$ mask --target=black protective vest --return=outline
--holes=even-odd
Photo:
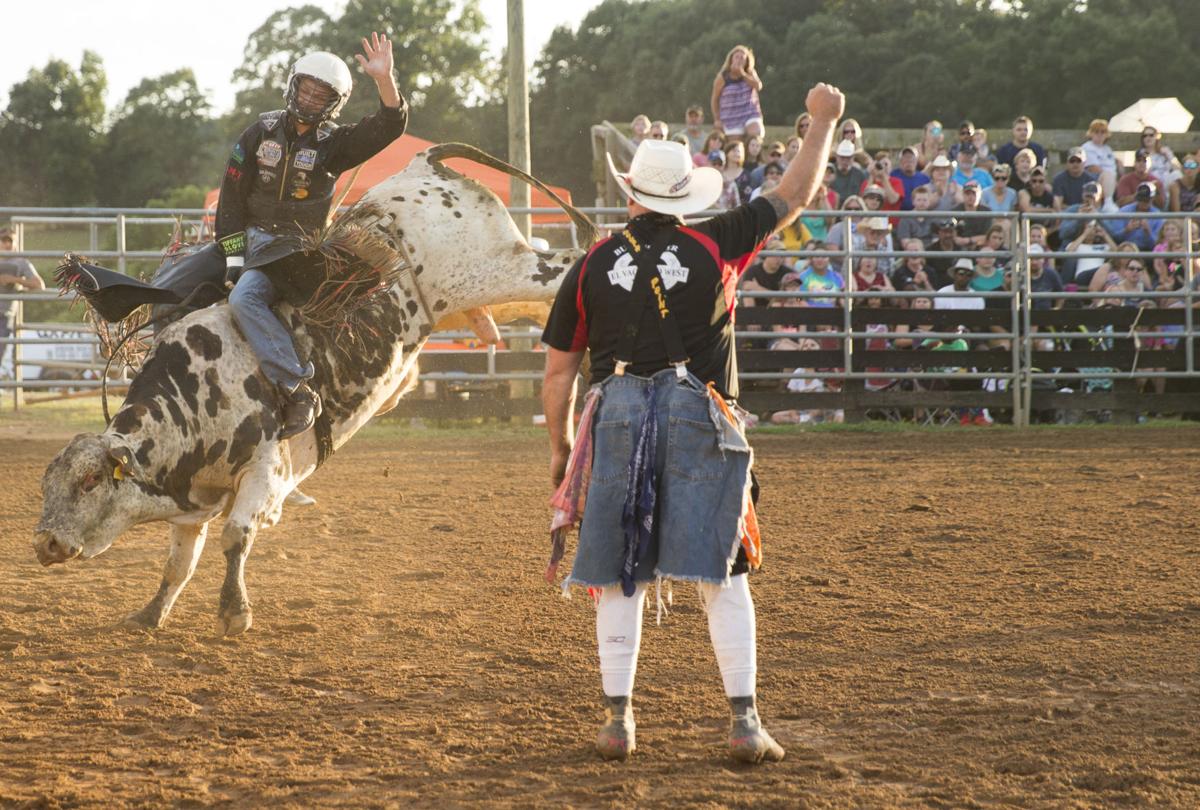
[[[319,229],[324,225],[337,179],[326,167],[331,134],[338,126],[327,121],[288,141],[283,110],[260,115],[261,137],[254,154],[257,165],[257,172],[247,199],[247,223],[276,233],[294,233]]]

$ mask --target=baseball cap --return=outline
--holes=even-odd
[[[843,140],[837,144],[835,151],[835,156],[840,157],[853,157],[856,151],[853,143],[848,140]]]
[[[1041,254],[1045,252],[1045,248],[1041,245],[1036,243],[1030,243],[1027,248],[1027,253],[1031,254]]]
[[[709,162],[719,162],[723,164],[725,163],[725,156],[723,151],[719,149],[716,149],[709,152],[707,158]]]
[[[870,217],[863,220],[862,225],[865,228],[873,230],[890,230],[891,227],[887,217]]]
[[[957,224],[957,220],[952,217],[939,220],[933,223],[934,227],[938,229],[955,228]]]
[[[1030,172],[1031,176],[1035,174],[1040,175],[1044,177],[1046,173],[1045,169],[1039,165],[1033,167]]]
[[[963,270],[967,270],[973,273],[974,271],[974,262],[969,258],[964,257],[957,260],[952,267],[953,271]]]
[[[1082,161],[1085,158],[1084,151],[1081,147],[1072,147],[1068,153],[1068,161],[1078,158]]]
[[[917,151],[912,145],[903,147],[900,151],[901,156],[906,153],[910,153],[917,156]]]
[[[786,286],[799,285],[802,281],[800,273],[792,271],[787,273],[780,277],[779,284],[781,289]]]
[[[1143,182],[1138,185],[1135,194],[1136,198],[1143,199],[1151,199],[1155,194],[1155,188],[1153,183]]]
[[[978,191],[980,188],[980,184],[977,180],[973,179],[969,179],[964,183],[963,188],[965,190],[971,190]]]
[[[1150,155],[1149,151],[1143,148],[1139,148],[1135,154],[1135,160],[1141,160],[1148,159]]]
[[[977,154],[977,147],[972,143],[965,143],[960,146],[958,150],[958,154],[968,154],[973,156]]]
[[[882,200],[885,196],[885,191],[882,186],[875,184],[871,184],[866,187],[862,193],[862,196],[873,195],[877,196]]]

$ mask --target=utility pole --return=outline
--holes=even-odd
[[[524,0],[507,0],[508,41],[508,160],[510,164],[526,172],[530,172],[528,90],[524,38]],[[520,179],[513,177],[510,181],[510,207],[530,207],[530,186]],[[531,236],[531,217],[527,214],[514,214],[512,218],[526,240]]]

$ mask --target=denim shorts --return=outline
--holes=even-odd
[[[658,440],[653,461],[658,480],[655,535],[637,561],[634,579],[640,582],[661,578],[724,584],[738,555],[743,505],[749,497],[752,451],[741,429],[722,415],[696,377],[678,378],[673,368],[647,378],[628,375],[610,377],[601,384],[601,399],[593,424],[594,447],[593,466],[574,564],[568,583],[595,587],[612,586],[620,580],[625,542],[620,520],[630,473],[630,458],[636,444],[641,419],[648,407],[647,390],[652,388],[658,415]]]

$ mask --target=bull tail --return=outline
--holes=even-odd
[[[475,147],[464,143],[444,143],[433,146],[426,151],[427,158],[431,163],[437,163],[442,170],[451,170],[442,164],[445,160],[453,158],[464,158],[520,179],[549,196],[568,216],[578,229],[581,244],[585,247],[589,247],[596,242],[599,236],[599,229],[585,214],[559,197],[554,191],[541,181],[526,172]]]

